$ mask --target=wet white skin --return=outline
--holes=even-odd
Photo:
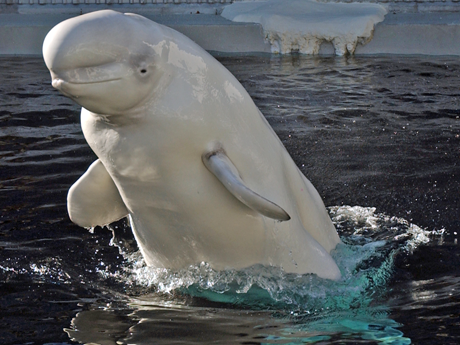
[[[340,271],[329,253],[340,241],[335,229],[316,190],[297,168],[287,152],[240,83],[215,59],[189,39],[177,32],[141,17],[106,10],[83,15],[63,22],[51,30],[44,42],[43,51],[45,62],[51,73],[53,86],[82,106],[82,129],[88,143],[99,158],[71,188],[68,197],[68,209],[72,221],[86,227],[101,225],[129,216],[136,239],[147,265],[178,269],[206,261],[215,269],[242,268],[257,264],[281,266],[287,273],[314,273],[324,278],[340,279]]]

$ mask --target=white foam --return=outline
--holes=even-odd
[[[225,18],[237,22],[251,22],[260,23],[263,27],[266,40],[271,44],[272,53],[287,54],[296,51],[305,54],[318,54],[322,42],[327,41],[333,44],[336,55],[353,54],[358,43],[366,45],[372,38],[375,25],[383,20],[387,11],[382,5],[366,3],[340,3],[320,2],[313,0],[268,0],[264,1],[240,2],[227,6],[221,14]]]
[[[420,245],[428,243],[431,236],[442,236],[445,230],[435,231],[429,231],[409,222],[405,219],[387,215],[382,213],[376,213],[376,208],[371,207],[351,206],[336,206],[328,208],[333,222],[339,230],[342,223],[348,222],[353,228],[353,235],[366,235],[370,237],[378,235],[388,241],[404,241],[405,245],[401,248],[411,252]]]

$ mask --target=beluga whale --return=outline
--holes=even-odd
[[[205,262],[215,270],[242,269],[258,264],[279,267],[287,273],[315,274],[322,278],[340,280],[341,273],[331,254],[340,240],[317,191],[299,170],[283,145],[243,87],[232,74],[207,52],[181,33],[136,14],[102,10],[69,19],[55,26],[46,36],[43,46],[43,56],[51,75],[52,86],[81,106],[81,125],[85,139],[98,158],[69,190],[67,201],[70,220],[83,227],[103,226],[127,216],[146,265],[178,270]]]

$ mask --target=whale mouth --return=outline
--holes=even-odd
[[[123,78],[113,78],[101,80],[89,81],[69,81],[56,77],[52,79],[52,86],[66,96],[74,99],[80,97],[82,92],[85,93],[82,87],[95,85],[108,83],[118,81]]]
[[[59,90],[64,87],[66,88],[77,87],[88,85],[104,84],[118,81],[130,74],[130,69],[122,63],[111,62],[106,64],[67,68],[59,68],[53,69],[53,66],[50,66],[51,77],[52,81],[51,83],[53,87]]]
[[[60,78],[54,78],[52,81],[52,86],[58,89],[63,86],[66,85],[81,85],[100,84],[115,81],[121,80],[123,78],[114,78],[102,80],[88,81],[67,81]]]

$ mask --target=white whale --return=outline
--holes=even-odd
[[[43,56],[51,74],[53,86],[82,106],[81,120],[84,136],[98,158],[71,188],[68,195],[68,209],[71,220],[82,227],[104,225],[128,216],[142,255],[149,266],[180,269],[205,261],[216,269],[240,269],[256,264],[279,266],[289,273],[314,273],[323,278],[340,279],[340,272],[330,253],[340,241],[319,195],[312,185],[301,173],[246,91],[231,73],[203,49],[180,33],[135,14],[122,14],[108,9],[69,19],[55,26],[46,36],[43,46]]]

